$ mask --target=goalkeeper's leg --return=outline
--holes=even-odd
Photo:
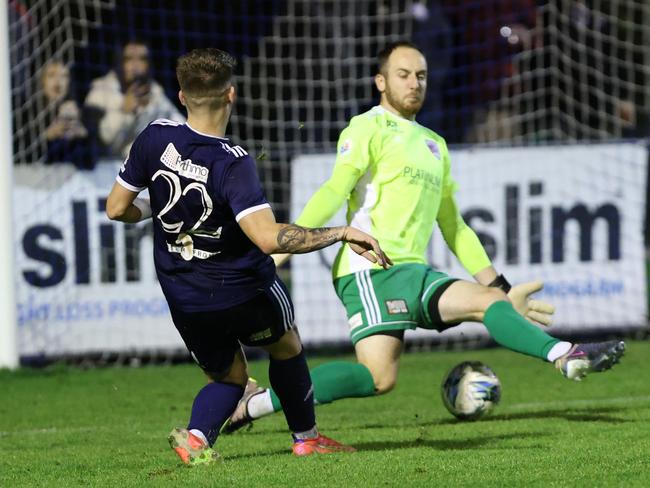
[[[310,371],[314,390],[314,404],[323,404],[344,398],[373,396],[375,392],[374,382],[371,373],[364,365],[352,362],[339,361],[322,364]],[[245,392],[235,411],[223,428],[221,433],[231,433],[249,424],[254,420],[282,410],[280,402],[275,392],[270,388],[260,388],[254,380],[250,380]]]
[[[487,287],[474,283],[459,280],[454,282],[438,296],[429,297],[428,312],[434,325],[437,320],[442,328],[452,326],[463,321],[472,321],[483,322],[491,336],[497,343],[511,350],[542,359],[554,363],[567,378],[578,380],[589,372],[598,372],[606,370],[617,363],[625,348],[624,343],[617,341],[613,343],[598,343],[591,345],[576,345],[558,340],[527,320],[514,309],[504,292],[499,289]]]
[[[504,292],[498,288],[488,287],[479,284],[461,280],[457,280],[452,283],[437,296],[435,294],[428,298],[427,312],[434,328],[443,329],[465,321],[483,322],[492,338],[499,344],[511,350],[546,360],[555,360],[554,356],[549,358],[550,352],[560,341],[528,321],[515,310]],[[566,343],[565,350],[561,353],[566,353],[572,345]]]
[[[355,343],[355,349],[359,363],[340,361],[326,363],[310,370],[314,391],[314,404],[326,404],[340,399],[365,397],[386,393],[392,389],[396,383],[403,342],[403,331],[388,332],[366,337]],[[252,379],[247,387],[246,392],[233,414],[222,430],[223,433],[231,433],[249,424],[254,420],[280,411],[282,408],[275,392],[269,388],[260,388]]]

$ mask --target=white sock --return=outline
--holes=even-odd
[[[255,419],[272,414],[274,410],[269,389],[265,389],[264,392],[255,395],[249,398],[247,405],[247,411],[251,418]]]
[[[190,429],[192,430],[188,431],[203,441],[206,446],[208,445],[208,441],[206,437],[203,433],[203,432],[197,429]]]
[[[297,440],[314,439],[318,437],[319,433],[316,425],[313,425],[315,426],[311,429],[307,431],[301,432],[297,432],[293,433],[294,438]]]
[[[572,348],[573,344],[569,342],[562,341],[555,344],[547,354],[547,359],[549,362],[553,362],[559,358],[567,353]]]

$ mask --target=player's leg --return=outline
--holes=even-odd
[[[315,404],[326,404],[344,398],[353,398],[375,396],[375,383],[372,375],[368,368],[362,364],[349,361],[333,361],[318,366],[310,370],[313,387],[313,399]],[[224,426],[223,433],[231,433],[249,424],[254,420],[261,418],[282,410],[281,403],[273,388],[260,388],[255,381],[249,379],[244,396],[229,420]]]
[[[223,312],[209,312],[183,313],[170,306],[174,322],[192,356],[210,379],[209,383],[200,390],[193,401],[190,419],[187,428],[174,428],[169,436],[169,443],[184,463],[193,465],[212,462],[219,456],[212,448],[217,438],[220,428],[233,412],[243,393],[247,378],[246,362],[238,342],[229,329]]]
[[[624,351],[624,343],[620,341],[613,341],[591,344],[576,345],[556,339],[528,321],[515,310],[502,290],[460,280],[455,280],[429,292],[428,296],[422,296],[426,304],[426,313],[430,322],[442,324],[442,328],[465,321],[483,322],[491,336],[497,343],[509,349],[554,363],[568,378],[578,380],[591,371],[604,371],[617,362]]]
[[[249,346],[258,346],[264,348],[270,354],[269,369],[269,379],[274,392],[281,406],[294,439],[293,452],[298,455],[354,450],[320,434],[316,426],[313,395],[314,390],[302,345],[298,335],[293,327],[293,305],[285,287],[280,280],[276,279],[269,289],[257,297],[254,303],[250,303],[246,311],[246,321],[242,325],[238,340]]]
[[[392,390],[396,384],[399,368],[400,358],[403,348],[403,338],[404,330],[393,332],[387,332],[381,333],[363,338],[356,343],[355,348],[356,355],[359,363],[367,368],[371,375],[374,383],[376,394],[383,394]]]
[[[351,328],[351,338],[360,362],[338,361],[323,364],[311,370],[311,376],[314,387],[314,400],[316,404],[326,404],[340,399],[366,397],[391,390],[396,381],[404,329],[414,328],[419,318],[419,292],[427,267],[418,265],[401,265],[388,270],[364,271],[339,278],[335,284],[337,294],[346,308]],[[249,424],[255,419],[269,415],[282,409],[279,399],[272,389],[262,389],[250,382],[247,392],[224,428],[225,433],[233,432]]]
[[[500,289],[460,280],[456,280],[440,293],[437,305],[437,311],[440,321],[445,324],[452,324],[465,321],[483,322],[491,336],[497,343],[509,349],[546,360],[550,350],[561,341],[552,337],[540,328],[527,321],[524,317],[517,313],[509,302],[505,293]],[[436,311],[431,309],[435,306],[435,298],[429,302],[429,314],[433,313],[435,318]],[[567,344],[566,349],[562,352],[567,352],[571,345]]]
[[[312,431],[316,435],[315,415],[313,405],[313,386],[310,378],[305,356],[301,343],[295,331],[291,328],[283,334],[276,342],[262,347],[269,353],[269,381],[283,409],[289,427],[293,433],[299,436]]]
[[[269,372],[269,379],[274,392],[277,397],[283,411],[294,440],[293,449],[294,454],[302,456],[316,453],[321,454],[355,450],[323,435],[319,432],[316,422],[314,408],[313,388],[303,348],[297,333],[293,330],[289,330],[275,343],[262,347],[270,353]]]
[[[366,395],[387,393],[393,389],[397,380],[400,358],[403,348],[403,337],[406,329],[414,329],[420,320],[419,298],[428,267],[420,264],[402,264],[387,270],[364,270],[337,279],[335,283],[336,292],[346,309],[350,328],[350,336],[354,346],[358,362],[364,369]],[[375,389],[370,389],[368,374]]]

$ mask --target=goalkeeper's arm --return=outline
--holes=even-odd
[[[529,320],[544,325],[550,325],[552,321],[552,316],[555,310],[554,306],[546,302],[530,299],[531,295],[543,289],[543,283],[539,281],[530,282],[511,287],[503,275],[499,275],[493,266],[484,248],[475,232],[465,223],[460,213],[452,194],[442,199],[438,216],[438,223],[444,238],[448,246],[468,272],[482,285],[500,288],[506,293],[514,308],[523,316]]]
[[[350,193],[354,188],[360,177],[360,171],[352,166],[342,164],[335,166],[331,177],[314,193],[295,222],[298,226],[314,228],[322,227],[331,219],[346,201]],[[273,256],[276,266],[280,266],[286,262],[289,258],[291,254],[277,254]]]
[[[437,218],[438,224],[449,249],[453,252],[464,267],[479,283],[487,286],[497,277],[497,273],[492,264],[484,248],[475,232],[466,224],[461,215],[454,197],[452,193],[442,198]]]

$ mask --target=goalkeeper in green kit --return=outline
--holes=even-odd
[[[375,236],[395,265],[385,270],[359,257],[345,243],[339,251],[332,269],[335,290],[347,312],[350,334],[358,362],[329,362],[311,370],[315,403],[323,404],[343,398],[372,396],[389,392],[396,384],[405,330],[419,327],[441,331],[465,321],[483,322],[492,338],[503,347],[550,362],[568,379],[579,380],[589,373],[607,370],[617,363],[625,348],[622,341],[580,344],[558,341],[532,322],[549,325],[554,311],[553,306],[528,298],[542,288],[541,281],[512,286],[495,270],[476,234],[462,219],[454,196],[456,185],[451,175],[449,154],[443,138],[414,120],[426,96],[427,62],[417,47],[407,42],[399,42],[386,47],[378,56],[378,69],[374,80],[381,97],[379,105],[352,119],[339,138],[336,163],[331,177],[310,199],[295,224],[308,227],[320,227],[329,221],[347,200],[347,223]],[[258,418],[280,410],[280,403],[272,390],[260,388],[251,380],[245,394],[223,430],[230,433]],[[447,244],[476,282],[457,279],[428,266],[424,253],[436,222]],[[274,256],[278,265],[288,257]]]

